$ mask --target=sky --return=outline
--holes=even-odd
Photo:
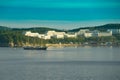
[[[93,26],[106,24],[111,23],[120,23],[120,0],[0,0],[0,25],[4,26],[13,27],[23,28],[24,27],[48,27],[66,29],[70,29],[82,27],[88,27]]]

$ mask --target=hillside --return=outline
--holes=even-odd
[[[41,33],[45,33],[47,31],[52,30],[59,31],[63,31],[63,30],[51,28],[43,27],[36,27],[32,28],[34,27],[30,28],[9,28],[4,26],[0,26],[0,30],[6,30],[19,31],[29,31]],[[86,29],[93,30],[106,31],[108,29],[120,29],[120,24],[108,24],[99,26],[89,27],[84,27],[70,30],[67,31],[70,32],[76,32],[80,30],[81,29]]]
[[[4,26],[0,26],[0,30],[9,30],[12,29]]]
[[[43,27],[35,27],[33,28],[12,28],[13,31],[28,31],[37,32],[41,34],[42,34],[50,30],[59,31],[63,31],[61,30],[51,28]]]
[[[30,28],[11,28],[0,26],[0,47],[12,46],[13,47],[20,47],[28,45],[40,45],[42,39],[30,37],[27,37],[23,34],[21,34],[25,31],[28,31],[37,32],[41,34],[43,34],[47,31],[51,30],[60,31],[64,31],[62,30],[55,29],[51,28],[40,27]],[[113,35],[115,36],[108,37],[92,38],[79,37],[75,38],[71,38],[57,39],[53,38],[49,40],[43,40],[43,43],[52,44],[58,44],[60,42],[63,44],[68,44],[72,42],[75,43],[83,43],[87,41],[96,41],[100,43],[103,42],[104,39],[104,42],[113,42],[118,44],[120,41],[120,35]],[[69,31],[75,32],[80,30],[81,29],[85,29],[96,30],[94,29],[99,30],[115,29],[116,29],[120,28],[120,24],[107,24],[107,25],[92,27],[87,27],[81,28],[70,30]]]
[[[108,29],[120,29],[120,24],[108,24],[99,26],[89,27],[85,27],[74,29],[68,31],[71,32],[76,32],[80,30],[81,29],[86,29],[93,30],[106,31]]]
[[[41,33],[42,34],[50,30],[59,31],[63,31],[61,30],[51,28],[43,27],[36,27],[32,28],[34,27],[30,28],[9,28],[5,26],[0,26],[0,31],[15,31],[13,32],[17,31],[21,32],[25,31],[29,31]]]

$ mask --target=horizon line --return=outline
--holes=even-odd
[[[47,20],[14,20],[16,21],[8,20],[9,21],[5,20],[7,21],[1,20],[0,21],[0,26],[3,26],[11,28],[26,28],[41,27],[51,28],[62,29],[72,29],[79,28],[88,27],[92,27],[104,25],[109,24],[120,24],[120,20],[107,20],[109,21],[105,20],[106,21],[102,20],[91,21],[93,20],[87,21],[57,21],[49,20],[51,21]]]

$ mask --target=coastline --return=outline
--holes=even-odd
[[[64,47],[83,47],[87,46],[94,47],[103,47],[101,46],[108,47],[112,47],[110,46],[115,47],[120,47],[120,45],[113,44],[109,45],[105,45],[93,44],[46,44],[47,47],[55,47],[59,48]]]
[[[56,44],[46,44],[45,46],[49,48],[54,47],[60,48],[63,47],[82,47],[86,46],[95,47],[99,47],[103,46],[108,47],[112,46],[113,47],[120,47],[120,43],[108,44],[89,44],[91,43],[85,44],[87,43],[79,44],[75,44],[71,43],[73,44],[69,43],[68,44],[62,43],[58,43],[60,44],[54,43]],[[9,45],[0,45],[0,47],[18,47],[31,46],[41,46],[39,45],[35,45],[29,44],[26,44],[22,45],[11,45],[13,46]]]

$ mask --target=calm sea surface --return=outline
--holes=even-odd
[[[46,51],[28,50],[24,50],[21,48],[0,48],[0,80],[120,80],[120,48],[118,47],[79,47],[77,48],[71,47],[67,48],[48,48],[48,50]]]

